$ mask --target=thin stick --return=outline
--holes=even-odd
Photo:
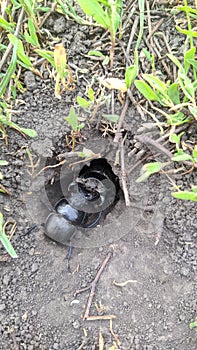
[[[114,115],[115,114],[114,99],[114,89],[112,89],[111,92],[111,114]]]
[[[57,5],[57,3],[55,2],[51,4],[51,8],[49,12],[47,13],[46,14],[42,20],[39,26],[39,28],[41,28],[50,15],[54,12]]]
[[[97,154],[95,154],[91,157],[86,158],[82,160],[74,162],[70,164],[69,163],[69,168],[70,168],[78,164],[79,164],[90,161],[94,159],[96,159],[101,158],[101,154],[99,153]]]
[[[149,40],[152,36],[157,30],[163,22],[164,20],[164,18],[162,18],[162,20],[161,18],[153,29],[152,29],[147,38]]]
[[[128,89],[127,91],[127,95],[128,95],[132,103],[136,108],[142,119],[142,120],[146,120],[145,116],[142,109],[141,108],[136,101],[132,93],[131,89]]]
[[[130,48],[133,41],[133,39],[136,33],[139,21],[139,16],[136,16],[134,20],[134,21],[130,35],[130,36],[127,47],[126,52],[127,56],[129,56],[130,52]]]
[[[121,130],[122,126],[125,116],[127,110],[129,105],[129,99],[127,96],[125,104],[122,110],[118,124],[116,133],[114,138],[114,142],[117,143],[118,143],[121,137]]]
[[[89,316],[86,318],[88,321],[99,320],[110,320],[116,318],[116,316],[114,315],[103,315],[101,316]]]
[[[10,42],[1,60],[0,65],[0,71],[1,71],[3,66],[7,60],[8,57],[13,46]],[[15,37],[19,37],[18,36],[20,29],[23,19],[24,15],[24,8],[22,8],[19,16],[16,28],[14,35]]]
[[[121,139],[120,148],[120,152],[121,170],[121,177],[122,187],[124,195],[125,201],[126,206],[129,207],[131,203],[130,202],[129,194],[128,192],[126,180],[127,178],[127,174],[125,169],[124,152],[124,145],[125,137],[122,141]]]
[[[83,319],[84,320],[88,318],[89,319],[90,308],[92,303],[93,297],[94,296],[97,283],[100,277],[108,262],[112,255],[112,252],[110,252],[106,257],[102,263],[102,264],[96,275],[94,279],[90,285],[82,289],[76,291],[74,295],[76,296],[77,295],[89,289],[90,289],[90,292],[87,303],[86,308]],[[91,315],[90,317],[92,317]],[[96,317],[98,317],[97,315]]]
[[[135,138],[141,142],[147,144],[149,144],[153,146],[166,155],[167,155],[167,157],[171,159],[173,155],[172,154],[171,152],[162,145],[159,143],[157,142],[159,141],[154,140],[147,136],[142,136],[136,135]]]
[[[164,58],[163,59],[160,53],[159,48],[160,47],[158,41],[156,37],[153,37],[154,45],[154,49],[159,59],[160,59],[163,66],[167,74],[171,81],[173,79],[172,75],[170,71],[170,70],[166,64],[163,60]]]

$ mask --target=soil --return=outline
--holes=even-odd
[[[55,164],[57,155],[68,151],[65,136],[70,134],[70,128],[63,118],[68,115],[77,95],[84,96],[87,82],[91,82],[96,63],[99,74],[105,73],[99,62],[91,60],[85,56],[90,49],[96,49],[96,43],[99,39],[109,47],[109,40],[102,30],[90,30],[60,16],[52,15],[46,24],[51,31],[65,42],[69,64],[78,78],[75,91],[65,91],[60,101],[54,97],[54,86],[46,68],[43,72],[44,80],[26,71],[24,80],[28,90],[17,98],[16,113],[12,120],[24,127],[36,129],[38,136],[35,140],[27,138],[8,128],[8,147],[1,141],[1,159],[6,159],[10,165],[0,170],[4,173],[3,184],[11,192],[11,196],[0,196],[1,210],[6,220],[13,221],[17,222],[17,229],[11,241],[18,255],[18,259],[11,259],[1,247],[0,252],[0,332],[1,336],[0,350],[53,350],[102,349],[98,334],[104,341],[104,349],[141,350],[196,350],[197,334],[188,327],[196,315],[196,246],[197,228],[195,203],[176,200],[171,195],[172,184],[166,175],[154,175],[148,181],[140,184],[135,183],[143,163],[132,169],[138,162],[142,151],[146,154],[150,151],[142,144],[140,150],[135,140],[135,135],[148,132],[155,136],[159,135],[157,128],[150,129],[151,119],[146,116],[142,119],[134,105],[130,104],[125,117],[124,128],[127,133],[124,149],[128,188],[132,206],[127,208],[122,197],[100,226],[86,232],[78,232],[72,243],[74,248],[72,254],[69,272],[66,258],[68,247],[54,242],[45,236],[43,225],[50,210],[44,204],[51,205],[45,190],[45,184],[52,179],[56,179],[58,171],[63,179],[68,169],[68,164],[80,159],[72,158],[61,168],[50,168],[38,176],[31,176],[32,167],[26,151],[27,147],[31,153],[34,166],[34,175],[49,164]],[[97,118],[101,117],[103,113],[110,113],[105,104],[96,115],[96,121],[90,122],[88,113],[79,109],[80,118],[87,124],[81,132],[83,137],[74,149],[79,152],[85,147],[105,157],[112,166],[115,173],[121,178],[120,166],[114,164],[117,153],[117,147],[113,140],[113,130],[104,137],[100,127],[96,129]],[[174,52],[182,52],[184,37],[176,33],[173,13],[165,7],[166,3],[155,2],[152,12],[152,28],[156,25],[160,19],[165,18],[159,29],[165,34]],[[109,320],[83,320],[89,290],[74,296],[75,291],[89,285],[109,252],[113,252],[97,284],[89,315],[114,315],[111,330]],[[124,75],[125,59],[120,45],[118,44],[115,57],[113,75],[118,71],[118,78]],[[187,188],[196,181],[196,170],[184,176],[176,175],[171,178],[180,186]],[[124,37],[121,41],[122,46],[126,48],[134,19],[129,19]],[[196,124],[187,127],[186,136],[196,143]],[[115,95],[115,113],[120,114],[122,107]],[[165,160],[165,155],[155,155],[159,152],[152,149],[153,159]],[[157,69],[166,75],[161,61],[157,61]],[[142,56],[141,61],[143,71],[149,70]],[[148,36],[147,21],[144,36]],[[146,47],[147,43],[143,39],[141,47]],[[164,43],[161,49],[164,55],[166,51]],[[27,230],[37,224],[32,232]],[[139,99],[137,93],[133,91],[135,98]],[[73,168],[76,173],[79,169],[77,166]],[[135,40],[130,48],[135,48]],[[54,203],[58,194],[54,193]]]

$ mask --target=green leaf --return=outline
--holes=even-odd
[[[75,112],[75,111],[74,107],[71,107],[69,112],[69,116],[65,117],[65,119],[69,124],[72,128],[72,129],[75,133],[78,129],[78,116]]]
[[[55,67],[54,56],[54,52],[49,51],[41,49],[37,49],[34,51],[40,55],[40,56],[44,58],[54,67]]]
[[[193,161],[192,155],[191,157],[189,154],[188,154],[184,152],[181,153],[183,154],[178,154],[176,155],[171,158],[173,161],[180,162],[189,160]]]
[[[186,97],[193,103],[195,103],[195,89],[193,84],[189,78],[188,78],[183,69],[180,69],[178,73],[179,83],[182,90]]]
[[[195,145],[193,150],[192,155],[194,159],[197,159],[197,145]]]
[[[140,19],[140,29],[137,40],[135,48],[135,50],[138,50],[139,47],[143,36],[144,24],[145,13],[144,9],[145,1],[143,0],[138,0],[139,9],[140,13],[139,15]]]
[[[38,135],[36,131],[32,129],[28,129],[20,127],[20,131],[30,137],[33,138],[37,137]]]
[[[175,83],[171,84],[168,88],[167,93],[172,102],[176,105],[176,104],[180,104],[180,96],[178,88],[178,85],[179,87],[178,83]]]
[[[193,106],[189,105],[188,108],[190,112],[194,117],[197,121],[197,107],[195,106]]]
[[[4,160],[0,160],[0,166],[4,166],[8,165],[8,162]]]
[[[117,123],[120,117],[119,115],[113,114],[103,114],[103,117],[108,120],[112,122]]]
[[[17,254],[14,249],[12,245],[7,236],[3,233],[1,234],[0,235],[0,240],[2,243],[4,247],[9,254],[12,258],[16,258],[18,257]]]
[[[38,29],[37,21],[35,15],[35,1],[33,0],[19,0],[20,3],[23,7],[28,16],[29,19],[30,17],[33,21],[37,29]]]
[[[154,162],[152,163],[148,163],[143,166],[141,170],[141,176],[137,178],[136,182],[139,183],[144,181],[151,175],[160,171],[165,165],[164,163],[158,162]]]
[[[190,63],[196,70],[197,68],[197,60],[193,59],[188,59],[188,63]]]
[[[89,100],[93,102],[94,100],[94,90],[92,88],[88,88],[88,98],[91,99]]]
[[[8,238],[5,234],[3,230],[3,215],[0,211],[0,240],[8,253],[9,253],[12,258],[17,258],[17,255],[13,247]]]
[[[85,108],[85,109],[91,106],[92,102],[90,101],[88,101],[80,96],[77,96],[77,103],[78,103],[80,107]]]
[[[137,80],[135,81],[134,82],[134,83],[136,87],[144,97],[148,100],[154,101],[158,101],[160,100],[159,98],[153,90],[148,84],[141,80]]]
[[[187,74],[189,70],[190,66],[190,64],[189,60],[193,60],[192,59],[194,60],[196,48],[194,47],[191,48],[191,49],[186,52],[185,51],[184,58],[184,65],[185,73]]]
[[[134,65],[129,66],[126,70],[125,75],[125,81],[127,88],[130,88],[131,85],[137,76],[138,74],[138,53],[135,49],[134,56]]]
[[[197,186],[192,186],[192,192],[193,192],[197,193]]]
[[[0,83],[0,97],[2,97],[5,92],[8,85],[11,79],[16,67],[17,57],[17,53],[18,45],[17,41],[14,45],[11,61],[8,68],[6,73],[2,79]]]
[[[103,9],[99,4],[97,0],[77,0],[77,2],[80,6],[86,15],[87,14],[88,16],[92,16],[95,21],[102,26],[107,29],[111,28],[110,27],[110,20],[106,13],[105,13]]]
[[[183,114],[185,113],[179,112],[176,113],[172,115],[168,115],[168,117],[167,124],[170,125],[174,125],[176,126],[181,125],[192,120],[192,118],[188,118],[188,117]]]
[[[158,90],[162,95],[167,91],[167,87],[166,84],[161,81],[161,80],[154,76],[150,74],[143,74],[142,76],[144,80],[146,80],[152,87],[154,89]]]
[[[187,12],[185,13],[189,12],[190,14],[193,13],[197,15],[197,9],[195,9],[187,5],[188,6],[179,6],[176,8],[177,10]]]
[[[21,127],[17,124],[11,121],[7,120],[4,116],[0,116],[0,122],[18,131],[19,132],[26,134],[28,136],[33,138],[37,136],[37,134],[35,130],[23,128]]]
[[[13,32],[14,27],[15,27],[14,23],[10,23],[5,20],[1,15],[0,18],[0,27],[1,27],[5,30],[10,31],[8,32]]]
[[[29,35],[27,31],[25,31],[24,36],[26,41],[34,46],[39,47],[40,47],[40,45],[38,41],[38,37],[37,36],[35,27],[33,22],[30,17],[29,19],[28,17],[28,23]]]
[[[178,135],[176,134],[170,134],[169,139],[170,142],[174,143],[179,145],[180,143],[180,139],[182,135],[182,133]]]
[[[24,62],[24,64],[30,68],[32,68],[33,67],[31,62],[29,58],[25,53],[22,41],[13,35],[11,34],[9,34],[8,37],[10,41],[13,45],[16,45],[17,43],[17,55],[22,62]]]
[[[182,191],[178,192],[175,192],[171,193],[173,197],[178,198],[176,199],[188,200],[192,201],[197,202],[197,194],[196,192],[186,191]]]
[[[92,50],[88,52],[88,55],[91,56],[95,56],[105,58],[105,54],[104,56],[100,51]]]
[[[171,54],[167,54],[167,55],[174,64],[180,69],[182,69],[183,68],[180,62],[175,56]]]
[[[149,51],[144,48],[143,47],[142,51],[146,57],[148,61],[152,62],[150,61],[152,61],[152,56]]]
[[[110,61],[109,56],[106,56],[102,63],[103,66],[108,65],[109,61]]]
[[[197,37],[197,31],[195,31],[185,30],[178,26],[176,26],[176,28],[180,33],[190,36],[191,35],[193,37]]]

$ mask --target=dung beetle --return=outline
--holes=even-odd
[[[57,242],[68,245],[74,235],[77,228],[92,228],[98,225],[100,222],[107,214],[111,210],[117,199],[117,195],[119,188],[119,184],[118,177],[113,172],[111,167],[105,158],[97,159],[91,161],[89,166],[85,165],[79,173],[77,178],[68,185],[67,196],[59,199],[54,206],[54,211],[48,215],[45,225],[45,233],[48,237]]]

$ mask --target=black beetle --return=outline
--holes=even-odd
[[[106,216],[113,206],[117,199],[117,195],[119,188],[119,184],[118,177],[113,172],[111,167],[105,158],[97,159],[91,161],[89,166],[85,165],[81,170],[76,180],[70,183],[68,187],[67,198],[63,197],[58,200],[54,207],[54,211],[48,215],[45,225],[45,231],[46,235],[55,241],[64,244],[68,244],[71,240],[77,227],[86,228],[92,228],[98,225],[102,218]]]

